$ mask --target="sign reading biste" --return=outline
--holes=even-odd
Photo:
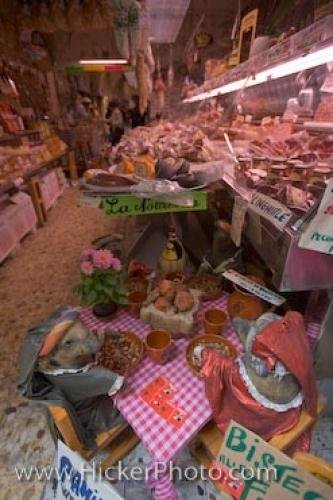
[[[277,449],[271,446],[257,435],[232,420],[226,432],[225,438],[214,465],[214,469],[219,468],[222,485],[234,498],[244,500],[273,499],[294,500],[301,499],[308,500],[333,498],[333,489],[327,484],[317,479],[303,469],[294,461]]]
[[[82,459],[79,454],[74,452],[59,440],[58,443],[57,466],[58,472],[58,478],[56,494],[56,500],[80,500],[124,500],[112,486],[103,481],[98,469],[96,469],[96,474],[86,472],[94,469],[90,465]]]

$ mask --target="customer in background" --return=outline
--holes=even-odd
[[[110,142],[114,145],[118,144],[121,138],[124,133],[124,117],[122,112],[117,101],[113,99],[109,104],[108,109],[106,114],[106,118],[109,122],[110,126]]]
[[[120,105],[120,109],[123,115],[124,123],[124,128],[125,132],[129,130],[131,127],[131,110],[129,109],[129,105],[128,101],[124,99],[121,103]]]
[[[132,128],[133,128],[146,125],[147,121],[148,114],[147,111],[143,114],[140,113],[139,104],[139,97],[140,96],[137,95],[133,96],[134,106],[130,111],[131,121]]]
[[[82,120],[86,120],[90,118],[91,117],[91,113],[90,109],[91,105],[91,100],[88,96],[83,97],[79,95],[78,95],[76,100],[75,107],[75,114],[77,119]]]

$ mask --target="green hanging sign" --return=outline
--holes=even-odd
[[[193,198],[193,206],[182,206],[166,202],[153,198],[143,198],[130,195],[114,195],[102,199],[102,207],[107,215],[114,217],[123,216],[160,214],[177,212],[198,211],[202,211],[207,209],[207,193],[202,191],[192,191],[191,194]]]
[[[84,70],[83,66],[75,65],[71,65],[73,66],[67,66],[65,69],[66,72],[69,73],[80,73],[84,72]]]

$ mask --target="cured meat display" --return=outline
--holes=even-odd
[[[139,127],[131,131],[123,137],[118,145],[113,149],[111,159],[114,162],[120,161],[124,157],[133,159],[142,154],[149,153],[156,158],[166,158],[170,157],[177,158],[182,158],[191,161],[203,162],[218,159],[214,153],[214,146],[205,134],[201,131],[199,127],[194,125],[186,125],[177,121],[176,123],[165,123],[150,127]]]

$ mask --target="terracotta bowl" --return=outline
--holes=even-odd
[[[257,296],[234,284],[233,283],[234,292],[230,294],[227,307],[228,309],[228,313],[230,318],[239,317],[244,319],[253,320],[257,319],[266,311],[267,307],[264,301]],[[261,285],[265,286],[265,282],[259,278],[251,275],[247,275],[248,278],[257,283]]]
[[[152,330],[147,334],[145,341],[145,345],[148,356],[152,359],[152,361],[158,364],[163,364],[167,362],[169,354],[172,344],[172,339],[171,335],[168,331],[164,330]]]
[[[202,378],[201,372],[201,367],[196,365],[193,359],[193,351],[196,346],[200,344],[209,344],[211,343],[223,345],[227,352],[229,357],[233,359],[237,357],[238,353],[236,349],[231,342],[224,338],[218,335],[205,334],[197,337],[190,341],[187,347],[186,354],[186,360],[189,366],[196,375]]]
[[[227,314],[220,309],[209,309],[204,312],[203,322],[205,333],[209,334],[218,335],[222,334],[227,318]]]
[[[202,301],[214,300],[221,296],[222,291],[220,282],[218,277],[212,274],[204,273],[204,274],[192,276],[185,280],[185,284],[190,288],[201,291],[202,295],[200,296]]]
[[[106,365],[103,362],[99,363],[106,368],[116,372],[121,375],[127,375],[131,374],[135,371],[142,360],[144,353],[144,345],[140,337],[133,332],[129,331],[123,331],[118,333],[119,336],[126,337],[130,342],[135,344],[138,348],[139,354],[138,358],[129,366],[123,370],[116,370],[111,366]],[[105,332],[105,341],[107,341],[108,335],[116,335],[115,333],[111,333]],[[104,346],[102,349],[103,350]]]

